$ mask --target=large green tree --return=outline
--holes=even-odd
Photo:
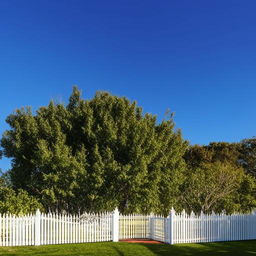
[[[171,207],[176,204],[180,186],[183,181],[183,172],[185,168],[183,156],[188,144],[182,138],[180,130],[175,130],[172,116],[158,124],[156,116],[147,113],[143,114],[142,108],[138,107],[135,102],[130,102],[127,98],[114,96],[104,92],[98,92],[92,100],[83,100],[79,90],[75,87],[67,105],[51,103],[46,107],[41,107],[34,113],[28,108],[18,110],[6,119],[11,128],[5,132],[1,142],[5,156],[12,158],[12,168],[10,172],[11,181],[15,189],[23,189],[40,199],[47,210],[65,210],[69,212],[109,210],[117,206],[123,212],[160,212],[167,213]]]

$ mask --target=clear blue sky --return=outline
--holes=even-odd
[[[71,92],[72,85],[77,84],[82,90],[85,98],[91,98],[97,90],[106,90],[114,94],[127,97],[138,102],[146,112],[157,114],[161,120],[167,108],[176,113],[175,120],[177,127],[182,129],[184,137],[194,144],[207,144],[212,141],[223,141],[234,142],[256,135],[255,97],[256,89],[256,1],[252,0],[217,0],[211,1],[201,0],[136,1],[130,0],[126,1],[46,0],[0,0],[0,84],[1,92],[0,109],[0,133],[8,128],[4,119],[17,108],[29,105],[35,110],[40,106],[45,105],[52,99],[66,102]],[[0,162],[0,167],[5,170],[9,167],[9,161],[3,158]]]

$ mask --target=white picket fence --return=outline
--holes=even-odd
[[[117,209],[113,212],[94,214],[71,215],[61,214],[41,214],[38,210],[35,215],[20,216],[4,215],[0,215],[0,246],[42,245],[49,244],[82,243],[90,242],[117,241],[124,239],[151,239],[171,244],[184,243],[212,242],[217,241],[247,240],[256,239],[256,213],[246,214],[221,215],[215,214],[208,215],[202,214],[200,216],[193,214],[189,215],[184,212],[179,214],[175,213],[172,209],[168,217],[152,215],[140,215],[136,214],[128,215],[120,215]]]
[[[214,214],[214,213],[210,215],[202,214],[199,216],[193,214],[189,215],[184,212],[180,214],[173,214],[172,223],[173,223],[172,236],[172,243],[192,243],[207,242],[226,241],[245,240],[249,240],[256,239],[256,216],[255,212],[248,214],[236,214],[230,215],[218,214]]]
[[[36,215],[31,215],[19,217],[7,215],[0,216],[0,246],[10,246],[33,245],[59,244],[72,243],[79,243],[94,242],[109,241],[113,240],[112,232],[113,228],[113,213],[89,214],[78,215],[52,214],[41,214],[38,210]]]

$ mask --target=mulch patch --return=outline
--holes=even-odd
[[[123,242],[134,243],[138,243],[153,244],[163,244],[162,242],[148,239],[123,239],[118,241]]]

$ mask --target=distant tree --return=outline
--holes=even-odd
[[[179,130],[175,131],[172,117],[157,124],[156,117],[148,113],[143,114],[142,109],[126,98],[113,96],[105,92],[98,92],[92,100],[82,100],[79,89],[75,87],[67,105],[51,103],[46,107],[42,107],[33,114],[29,108],[18,110],[7,118],[10,129],[6,131],[1,141],[1,145],[5,156],[12,158],[12,167],[10,171],[11,180],[15,190],[23,189],[40,199],[46,209],[55,210],[64,210],[69,212],[109,210],[117,206],[123,212],[148,212],[155,211],[168,213],[170,207],[177,203],[177,196],[184,177],[185,164],[183,156],[187,146],[187,142],[183,140]]]
[[[196,168],[207,163],[213,163],[217,161],[223,162],[227,162],[233,165],[235,165],[239,167],[241,166],[240,162],[241,156],[241,144],[239,143],[216,142],[215,142],[212,142],[208,145],[202,145],[204,146],[198,145],[190,146],[186,152],[184,156],[184,160],[185,159],[188,166],[192,168]]]
[[[239,190],[245,178],[245,175],[242,169],[234,166],[227,162],[217,161],[213,163],[203,163],[200,167],[188,170],[187,178],[182,187],[182,196],[183,207],[188,211],[194,211],[195,213],[199,213],[202,211],[206,213],[209,213],[213,211],[218,212],[225,210],[230,213],[236,211],[240,211],[241,209],[239,199],[236,198]]]
[[[195,189],[194,193],[191,193],[189,199],[190,208],[188,204],[185,206],[187,209],[200,209],[206,211],[207,205],[206,206],[202,194],[210,196],[211,195],[210,191],[215,191],[211,188],[217,183],[211,183],[211,179],[219,177],[221,169],[225,171],[227,175],[234,174],[235,182],[236,185],[233,191],[226,191],[230,186],[223,187],[219,186],[220,192],[217,193],[221,196],[214,205],[210,207],[210,211],[214,209],[216,211],[225,210],[230,213],[236,211],[243,212],[247,212],[256,207],[256,179],[250,175],[254,172],[246,170],[246,168],[250,169],[253,164],[253,156],[251,159],[249,154],[253,154],[253,146],[244,141],[241,143],[213,142],[208,145],[202,146],[198,145],[190,146],[184,155],[187,165],[187,171],[186,180],[183,186],[187,187],[186,194],[194,186],[199,189]],[[201,186],[203,183],[207,184],[205,192]],[[201,197],[196,196],[196,191],[200,192]],[[193,201],[197,207],[197,208],[192,207]],[[223,176],[223,182],[226,178],[230,176]],[[217,165],[220,170],[216,169]],[[243,174],[240,173],[242,169]],[[210,180],[205,180],[206,178]]]
[[[241,164],[244,168],[246,172],[256,177],[256,137],[254,137],[252,138],[243,140],[241,143],[241,160],[240,162]]]

